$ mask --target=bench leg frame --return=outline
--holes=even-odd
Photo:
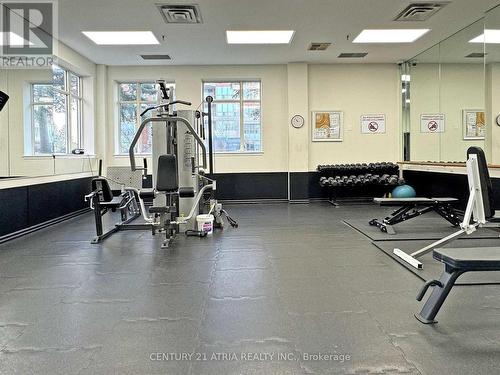
[[[433,324],[437,323],[435,318],[455,283],[458,278],[464,272],[448,266],[446,266],[444,271],[439,280],[433,288],[434,288],[430,296],[419,314],[415,314],[415,317],[421,322],[425,324]]]

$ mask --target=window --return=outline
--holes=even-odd
[[[156,84],[153,82],[132,82],[128,83],[118,83],[119,113],[119,127],[118,129],[119,137],[118,141],[119,145],[119,154],[128,154],[130,145],[135,136],[136,132],[142,121],[140,114],[148,107],[157,104],[157,95]],[[136,153],[141,154],[150,154],[152,151],[152,129],[150,123],[142,135],[137,145]],[[151,111],[145,116],[150,117]]]
[[[82,142],[82,81],[80,76],[59,67],[53,66],[53,83],[31,83],[31,122],[30,143],[31,149],[29,153],[33,155],[56,154],[69,154],[72,150],[83,147]]]
[[[209,95],[214,98],[213,107],[213,143],[215,152],[262,152],[261,112],[261,83],[258,81],[240,81],[236,82],[204,82],[203,87],[204,98]]]

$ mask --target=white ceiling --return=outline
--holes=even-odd
[[[169,54],[173,60],[162,63],[169,65],[246,64],[278,64],[292,62],[326,63],[337,62],[364,62],[377,63],[396,62],[414,56],[482,17],[485,11],[497,5],[500,0],[454,0],[426,22],[396,22],[392,20],[412,1],[405,0],[177,0],[59,0],[59,39],[94,62],[111,65],[136,65],[159,64],[154,61],[147,62],[140,59],[139,54]],[[226,45],[225,34],[226,29],[295,29],[296,33],[291,45],[250,46]],[[391,45],[363,45],[350,43],[364,28],[428,28],[433,29],[415,43]],[[81,31],[115,31],[152,30],[159,39],[165,34],[165,40],[158,46],[97,46],[81,34]],[[155,3],[196,3],[200,6],[203,24],[182,25],[165,23]],[[332,46],[325,52],[307,51],[310,42],[331,42]],[[365,59],[337,59],[340,52],[369,52]]]

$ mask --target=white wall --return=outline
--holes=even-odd
[[[216,172],[232,173],[237,172],[271,172],[315,170],[318,164],[381,161],[396,161],[400,159],[400,104],[398,68],[395,64],[348,65],[344,64],[321,65],[289,64],[290,65],[244,66],[208,66],[170,67],[108,67],[107,72],[108,87],[106,148],[107,152],[107,165],[116,166],[130,164],[127,157],[114,155],[117,130],[117,81],[146,80],[153,81],[160,78],[176,83],[176,98],[190,101],[197,106],[202,100],[201,85],[203,80],[218,79],[260,79],[262,83],[262,109],[263,153],[255,155],[241,154],[216,155]],[[344,143],[329,142],[311,143],[310,110],[338,109],[344,111],[345,126]],[[369,135],[361,134],[360,123],[361,114],[386,114],[387,134]],[[306,118],[306,126],[302,130],[290,129],[290,115],[301,112]],[[297,86],[299,81],[305,92],[289,89]]]
[[[344,129],[343,142],[310,142],[309,157],[309,170],[315,170],[318,164],[330,164],[387,161],[397,161],[401,159],[400,101],[401,91],[397,64],[332,64],[330,65],[309,65],[309,111],[320,110],[339,110],[344,112]],[[361,134],[360,116],[364,114],[386,114],[386,134]],[[311,129],[308,136],[311,137]]]
[[[18,69],[16,70],[3,70],[0,80],[0,87],[6,87],[10,98],[7,106],[1,114],[1,127],[2,135],[1,146],[2,163],[0,167],[0,175],[21,176],[26,176],[30,177],[83,172],[96,169],[95,157],[59,156],[55,160],[50,156],[26,156],[24,143],[25,123],[30,121],[29,100],[29,84],[35,82],[52,82],[52,74],[50,69]],[[95,154],[94,139],[94,131],[95,115],[94,108],[96,65],[60,42],[58,52],[57,63],[66,68],[82,76],[84,92],[84,142],[87,153]]]
[[[228,66],[150,66],[146,69],[142,67],[110,66],[96,66],[65,46],[60,46],[61,64],[86,76],[85,86],[93,109],[92,123],[96,140],[94,149],[97,157],[103,158],[106,166],[129,166],[128,157],[115,155],[118,119],[117,96],[117,82],[136,80],[153,81],[160,78],[176,83],[176,98],[191,101],[196,108],[202,100],[202,80],[260,79],[262,83],[262,110],[263,152],[256,154],[218,154],[215,159],[215,172],[233,173],[238,172],[274,172],[315,170],[318,164],[399,160],[400,151],[399,108],[399,83],[397,66],[391,64],[363,65],[359,64],[311,65],[304,64]],[[344,142],[311,143],[310,112],[319,109],[336,109],[344,111],[345,128]],[[11,143],[17,151],[11,162],[11,174],[24,175],[54,174],[54,164],[51,158],[26,158],[22,156],[22,111],[16,110],[10,122],[16,134]],[[384,113],[387,120],[387,133],[378,135],[362,135],[360,128],[360,115]],[[67,159],[56,161],[56,173],[77,172],[88,169],[87,161]],[[304,129],[291,129],[289,116],[299,112],[307,119]],[[13,85],[17,85],[27,78],[27,73],[9,73]],[[12,108],[20,108],[21,102],[14,99]]]
[[[191,66],[181,67],[177,66],[167,67],[162,66],[146,67],[122,67],[114,66],[107,69],[108,90],[107,113],[107,134],[106,139],[107,165],[113,166],[130,165],[127,157],[115,156],[115,149],[116,131],[118,123],[117,94],[117,82],[124,81],[154,81],[161,78],[176,83],[176,98],[192,102],[195,109],[202,101],[202,80],[260,79],[262,83],[262,114],[263,152],[258,154],[220,154],[215,156],[215,171],[228,173],[243,172],[275,172],[287,170],[288,115],[287,100],[287,71],[285,65],[249,66]]]

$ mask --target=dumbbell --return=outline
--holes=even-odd
[[[364,181],[363,176],[359,175],[353,180],[354,184],[354,185],[359,186],[357,185],[362,185]]]
[[[403,178],[398,178],[398,180],[397,184],[400,185],[405,185],[406,183],[405,179]]]
[[[379,182],[380,184],[384,184],[384,185],[388,184],[388,180],[390,176],[386,174],[385,174],[380,177]]]
[[[398,181],[398,176],[394,175],[393,175],[388,178],[387,183],[390,185],[396,185]]]
[[[324,187],[327,183],[328,181],[326,177],[321,177],[319,181],[320,186]]]

